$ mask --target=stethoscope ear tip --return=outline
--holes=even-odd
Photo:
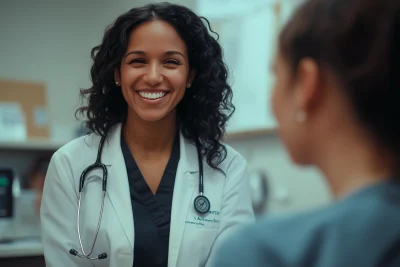
[[[69,253],[72,255],[77,256],[78,254],[78,252],[74,249],[70,249]]]
[[[103,253],[99,255],[98,258],[99,260],[104,259],[108,257],[107,253]]]

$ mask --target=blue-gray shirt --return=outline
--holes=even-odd
[[[332,205],[316,210],[281,218],[262,218],[254,225],[244,228],[236,233],[220,248],[215,261],[213,267],[253,267],[257,266],[274,267],[368,267],[383,266],[378,263],[389,256],[388,251],[400,242],[400,185],[393,182],[388,182],[363,189],[346,198],[339,201]],[[397,258],[396,262],[385,267],[400,266],[400,248],[398,244],[396,248],[391,250],[390,258]]]

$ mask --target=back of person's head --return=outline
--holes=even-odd
[[[339,92],[349,104],[351,112],[362,127],[379,145],[391,151],[400,160],[400,61],[400,1],[394,0],[309,0],[300,5],[285,25],[279,36],[279,54],[287,64],[294,77],[299,70],[299,66],[304,59],[309,59],[314,62],[319,70],[330,74],[334,79],[329,81],[338,84]],[[344,107],[338,102],[337,109],[338,113]],[[305,116],[300,116],[301,121]]]
[[[207,27],[208,21],[184,6],[167,3],[154,3],[132,9],[118,17],[115,22],[106,29],[102,42],[92,50],[93,65],[91,69],[91,78],[93,85],[89,89],[81,91],[81,96],[88,98],[88,105],[81,108],[77,111],[87,116],[86,126],[89,130],[103,136],[107,134],[108,130],[118,123],[122,123],[126,120],[128,107],[120,88],[115,82],[115,70],[119,71],[122,59],[127,51],[130,36],[133,31],[143,24],[158,20],[165,22],[172,26],[186,45],[190,70],[194,70],[195,76],[190,88],[186,89],[184,96],[177,106],[177,115],[183,135],[192,142],[199,138],[202,154],[206,156],[207,163],[215,169],[226,156],[226,149],[219,141],[225,132],[226,123],[234,110],[232,102],[232,90],[227,82],[228,72],[222,56],[222,49]]]

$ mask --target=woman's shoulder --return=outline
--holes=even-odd
[[[220,169],[224,171],[236,166],[242,166],[247,167],[247,161],[243,155],[241,153],[231,146],[223,142],[219,142],[225,147],[226,151],[226,156],[219,166]]]
[[[303,267],[302,263],[305,259],[302,257],[310,255],[311,248],[314,249],[313,253],[318,253],[319,248],[322,247],[324,238],[320,235],[324,232],[325,224],[320,213],[325,211],[320,210],[311,212],[301,212],[289,215],[268,215],[262,218],[259,218],[255,224],[244,227],[231,236],[229,240],[221,247],[217,265],[242,266],[246,261],[246,266],[265,266],[270,265],[282,267],[290,266],[295,263],[299,266]],[[244,248],[245,252],[242,252]]]
[[[257,266],[280,263],[273,266],[293,266],[293,262],[300,266],[308,267],[313,266],[365,266],[365,262],[375,262],[393,242],[395,237],[399,235],[400,213],[399,203],[400,195],[400,190],[392,188],[391,197],[390,204],[387,198],[387,190],[384,185],[361,191],[341,201],[307,211],[301,211],[286,215],[268,215],[258,220],[256,224],[243,228],[234,235],[225,248],[225,255],[229,254],[232,261],[242,260],[245,256],[240,253],[240,249],[247,248],[253,253],[252,259],[259,259],[259,262],[246,266]],[[365,250],[370,252],[365,254]]]
[[[71,158],[77,157],[77,155],[82,155],[93,152],[94,151],[95,153],[100,142],[101,137],[95,133],[89,133],[91,134],[84,135],[76,138],[68,142],[62,146],[56,151],[54,155],[60,157],[60,156],[64,157]]]

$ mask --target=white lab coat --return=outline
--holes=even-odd
[[[135,233],[128,180],[125,163],[120,147],[121,125],[117,125],[109,135],[109,140],[105,142],[101,161],[107,166],[108,172],[107,194],[105,198],[104,211],[99,234],[91,258],[104,252],[108,254],[107,259],[91,261],[70,255],[69,250],[72,248],[81,253],[76,225],[78,204],[79,182],[82,171],[94,162],[97,154],[100,137],[94,134],[78,138],[59,149],[53,156],[47,172],[44,188],[41,209],[42,239],[47,267],[81,267],[92,266],[131,267],[134,260],[133,254]],[[198,161],[196,147],[180,135],[180,159],[177,171],[172,203],[168,267],[202,267],[208,265],[218,244],[239,227],[254,220],[249,186],[246,174],[246,160],[238,153],[227,145],[227,157],[220,166],[226,175],[212,169],[204,162],[204,195],[209,198],[211,205],[210,213],[203,218],[195,212],[193,202],[198,193]],[[102,195],[101,186],[101,170],[97,169],[89,174],[86,179],[81,209],[81,233],[83,246],[86,252],[90,251],[95,235],[100,211]]]

